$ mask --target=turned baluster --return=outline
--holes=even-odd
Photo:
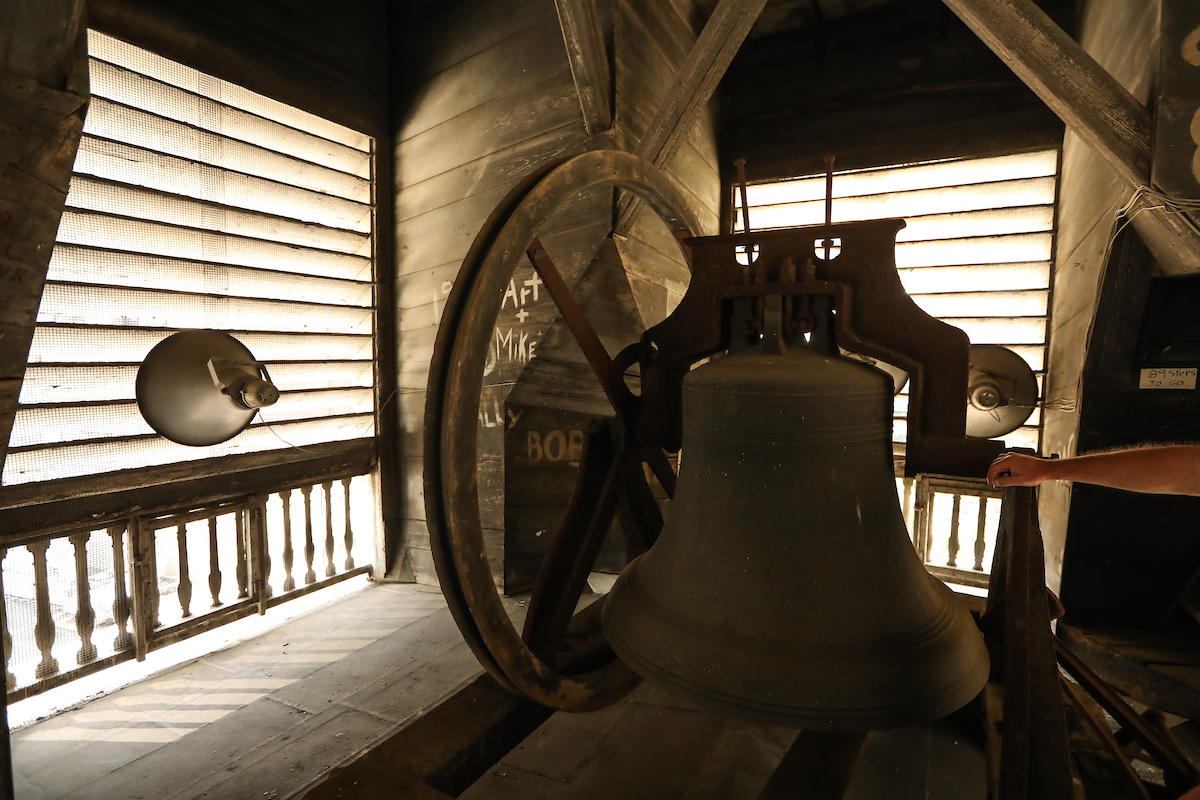
[[[326,566],[325,577],[333,577],[336,573],[336,568],[334,564],[334,555],[335,543],[332,525],[332,481],[327,481],[321,484],[324,495],[326,536],[325,541]]]
[[[292,490],[286,489],[278,493],[282,503],[282,512],[284,547],[282,556],[285,573],[285,579],[283,585],[283,591],[288,592],[295,589],[295,580],[292,573],[293,571],[294,553],[292,539],[291,508],[291,498]]]
[[[178,560],[179,567],[178,572],[179,580],[177,595],[181,608],[183,618],[190,616],[190,605],[192,594],[192,583],[190,579],[190,570],[188,560],[187,537],[186,525],[177,525],[176,532]]]
[[[114,573],[114,597],[112,611],[118,632],[114,640],[114,652],[122,652],[134,646],[134,638],[127,628],[131,610],[126,581],[126,566],[124,536],[126,527],[122,525],[114,525],[107,530],[111,538]]]
[[[346,571],[353,570],[355,566],[352,554],[353,542],[353,535],[351,523],[351,478],[343,478],[341,481],[344,493],[344,542],[346,555],[345,566]]]
[[[977,521],[977,528],[974,552],[974,569],[978,571],[982,571],[986,547],[986,533],[987,497],[980,496]]]
[[[5,596],[3,586],[3,560],[7,555],[7,547],[0,551],[0,633],[2,633],[2,648],[5,671],[6,691],[11,693],[16,687],[16,677],[9,669],[12,650],[12,638],[9,629]]]
[[[222,576],[219,566],[217,530],[217,517],[210,517],[208,521],[209,545],[209,568],[208,585],[212,600],[212,607],[215,608],[221,605],[219,597],[222,581]]]
[[[269,599],[273,593],[269,583],[271,565],[266,526],[266,509],[265,496],[254,497],[248,510],[248,518],[252,575],[251,579],[253,594],[258,600],[260,614],[266,614]]]
[[[250,595],[248,583],[247,550],[245,511],[240,511],[235,514],[237,549],[236,578],[238,586],[238,599],[248,598]]]
[[[312,486],[301,487],[304,503],[306,539],[305,546],[305,557],[307,568],[305,579],[305,585],[314,583],[317,577],[314,570],[315,548],[313,533],[311,496]]]
[[[951,527],[948,545],[949,554],[948,555],[947,566],[952,568],[957,566],[956,558],[959,547],[959,517],[961,502],[961,495],[956,493],[952,495]]]
[[[90,579],[87,558],[87,544],[91,537],[91,531],[83,531],[70,536],[69,540],[74,549],[77,604],[76,619],[76,629],[81,641],[80,649],[77,654],[77,664],[82,666],[97,659],[97,649],[92,641],[95,619],[95,613],[92,607],[90,592]]]
[[[57,634],[50,605],[46,553],[50,541],[44,540],[28,544],[27,548],[33,556],[34,564],[37,620],[35,627],[35,641],[42,655],[42,659],[35,669],[35,677],[40,680],[56,675],[59,671],[58,661],[52,656],[52,649]]]

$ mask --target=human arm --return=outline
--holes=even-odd
[[[1137,448],[1085,455],[1066,459],[1047,459],[1015,453],[1003,453],[990,466],[987,475],[989,484],[996,487],[1015,486],[1036,486],[1048,480],[1066,480],[1144,493],[1200,496],[1200,446],[1184,445]]]

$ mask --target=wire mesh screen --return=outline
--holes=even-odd
[[[92,99],[48,277],[1,483],[10,485],[243,453],[373,436],[373,142],[369,137],[93,31],[89,35]],[[134,387],[137,366],[156,343],[183,328],[214,328],[235,334],[269,370],[281,389],[281,401],[260,414],[247,432],[226,443],[206,448],[182,447],[154,434],[136,410]]]
[[[833,183],[832,219],[834,223],[894,217],[905,218],[907,225],[897,236],[896,259],[901,281],[916,303],[927,313],[965,330],[973,344],[1003,344],[1026,360],[1036,375],[1041,394],[1049,319],[1049,295],[1054,236],[1058,151],[1049,150],[986,158],[952,160],[836,173]],[[758,230],[825,223],[825,180],[823,175],[749,186],[748,199],[751,227]],[[1003,438],[1008,446],[1039,447],[1041,423],[1040,410],[1036,410],[1024,426]],[[908,395],[903,391],[895,400],[893,435],[895,442],[905,442]],[[735,230],[741,230],[741,215],[735,215]]]
[[[8,667],[16,682],[9,689],[24,687],[133,648],[128,590],[131,583],[128,537],[122,525],[109,529],[82,531],[26,546],[8,548],[3,555],[3,573],[6,631],[11,638],[11,652]]]

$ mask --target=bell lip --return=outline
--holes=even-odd
[[[662,626],[685,632],[696,640],[706,640],[716,642],[723,646],[766,656],[810,657],[814,659],[851,656],[860,658],[906,650],[915,650],[941,637],[950,629],[963,623],[962,614],[970,614],[956,603],[952,593],[943,582],[922,570],[937,592],[949,595],[939,613],[922,626],[890,638],[873,640],[869,646],[844,644],[829,648],[817,642],[797,640],[790,644],[765,642],[757,639],[733,635],[727,630],[705,624],[672,612],[654,602],[650,594],[644,590],[639,579],[639,566],[648,553],[632,561],[619,576],[610,593],[605,608],[606,618],[614,596],[626,595],[636,602],[643,614],[656,618]]]
[[[622,574],[610,592],[603,611],[602,622],[607,642],[620,659],[649,682],[708,710],[760,723],[820,730],[878,730],[904,727],[938,719],[963,707],[981,692],[990,674],[990,658],[982,636],[967,610],[952,597],[947,597],[947,614],[937,616],[946,625],[933,625],[939,630],[966,625],[979,636],[974,649],[975,657],[957,678],[925,693],[888,705],[848,707],[844,704],[822,706],[815,703],[766,702],[744,695],[723,691],[712,684],[686,679],[645,657],[622,636],[620,626],[612,622],[614,615],[619,615],[621,602],[613,603],[613,597],[622,594],[620,587],[624,584],[625,601],[642,605],[641,613],[655,617],[663,624],[671,625],[656,609],[648,608],[645,600],[630,585],[636,559]],[[953,595],[943,583],[930,576],[944,594]],[[914,636],[897,637],[914,641]],[[923,635],[915,638],[929,640],[929,636]]]
[[[913,702],[885,707],[854,709],[828,709],[794,706],[792,711],[775,704],[750,704],[743,696],[717,694],[708,686],[695,683],[695,689],[670,674],[641,659],[631,660],[623,649],[612,647],[625,664],[649,683],[704,710],[735,717],[751,722],[812,730],[882,730],[904,728],[940,719],[966,706],[984,689],[990,673],[990,659],[985,649],[976,663],[952,689],[944,693],[930,693],[928,702]]]

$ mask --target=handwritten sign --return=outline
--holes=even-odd
[[[1147,368],[1140,371],[1139,389],[1171,389],[1180,390],[1196,388],[1198,368]]]

